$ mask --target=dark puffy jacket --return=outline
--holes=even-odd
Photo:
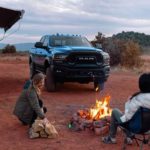
[[[41,109],[39,105],[39,100],[35,89],[33,88],[31,89],[24,89],[21,94],[16,103],[15,108],[13,113],[21,120],[28,124],[30,124],[31,121],[33,116],[34,112],[36,112],[37,116],[42,119],[46,118],[45,117],[44,114]]]

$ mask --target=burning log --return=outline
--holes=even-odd
[[[81,118],[90,119],[90,114],[89,109],[85,109],[83,110],[79,110],[77,113]]]
[[[78,110],[77,113],[74,113],[71,120],[69,124],[69,128],[73,130],[74,131],[81,131],[86,129],[87,128],[94,131],[96,135],[102,135],[109,131],[110,116],[111,114],[111,109],[108,107],[110,99],[110,96],[106,96],[102,101],[96,101],[96,105],[90,109],[86,109]]]

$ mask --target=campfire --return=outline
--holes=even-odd
[[[103,134],[107,132],[109,128],[110,118],[112,110],[109,105],[110,103],[110,96],[106,96],[100,100],[96,100],[96,101],[95,105],[90,108],[79,110],[75,113],[73,115],[69,124],[69,128],[70,128],[75,131],[79,131],[87,129],[87,128],[94,131],[98,135]]]

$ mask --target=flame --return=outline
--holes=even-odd
[[[101,100],[96,100],[96,103],[94,107],[90,109],[90,118],[96,120],[100,119],[101,118],[105,118],[103,117],[110,116],[111,115],[112,109],[109,108],[110,100],[110,96],[107,96],[105,97]]]
[[[111,110],[109,106],[110,102],[110,98],[112,97],[109,96],[104,97],[102,100],[96,100],[96,102],[95,106],[91,108],[88,110],[79,110],[78,113],[82,118],[90,119],[94,120],[98,120],[107,116],[111,116],[112,110],[112,108]]]

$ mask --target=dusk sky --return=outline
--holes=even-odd
[[[1,41],[1,43],[11,43],[9,44],[19,43],[34,42],[38,41],[42,35],[49,34],[61,33],[66,34],[79,34],[85,36],[90,40],[94,39],[94,36],[98,33],[96,32],[101,32],[107,37],[120,32],[125,31],[133,31],[148,34],[150,34],[150,12],[149,14],[150,6],[150,0],[0,0],[0,6],[13,9],[24,9],[25,13],[21,21],[21,25],[19,30]],[[10,34],[16,30],[19,24],[17,23],[8,31],[9,32],[5,35]],[[0,29],[0,35],[2,38],[3,34],[2,29]]]

